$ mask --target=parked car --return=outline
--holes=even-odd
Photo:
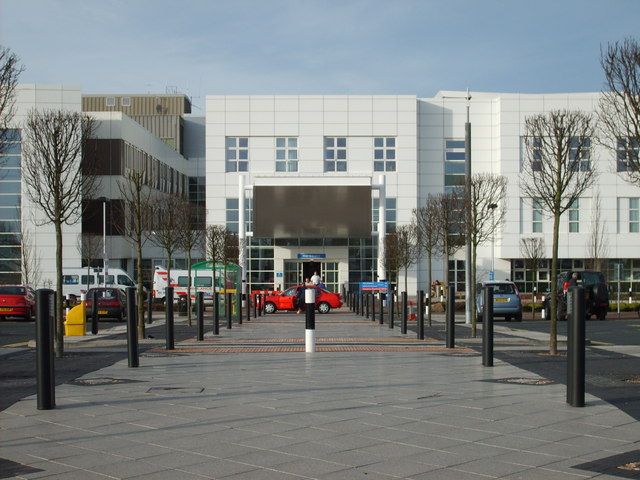
[[[599,320],[605,320],[609,307],[609,290],[604,276],[601,272],[592,270],[573,271],[562,271],[557,278],[558,299],[557,310],[557,316],[558,320],[566,320],[567,310],[567,292],[572,283],[572,279],[574,272],[576,276],[575,284],[585,288],[585,297],[586,302],[585,311],[587,320],[594,316]],[[543,306],[545,312],[546,318],[550,318],[551,306],[551,295],[548,291]]]
[[[114,318],[121,321],[126,317],[126,295],[118,288],[104,288],[92,288],[88,290],[85,305],[86,311],[88,318],[92,314],[93,304],[93,296],[95,291],[98,297],[97,302],[97,313],[99,318]]]
[[[489,281],[478,284],[476,302],[477,310],[476,312],[478,321],[482,321],[482,317],[484,305],[484,289],[489,286],[493,288],[493,313],[494,317],[504,317],[506,321],[514,320],[519,322],[522,321],[522,303],[520,298],[520,294],[515,283],[506,281]]]
[[[18,317],[27,320],[31,320],[35,314],[35,293],[32,288],[22,285],[2,285],[0,288],[0,317]]]
[[[274,292],[267,295],[264,299],[264,309],[265,313],[274,313],[279,310],[291,311],[296,309],[293,304],[298,290],[306,288],[304,285],[298,285],[289,288],[282,292]],[[326,290],[319,287],[315,287],[316,293],[316,309],[319,313],[324,314],[328,313],[333,309],[342,307],[342,300],[340,295]]]

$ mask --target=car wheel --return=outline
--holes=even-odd
[[[507,322],[511,322],[511,316],[509,315],[505,315],[505,321]]]
[[[483,321],[483,317],[482,313],[478,313],[476,316],[476,323],[482,323]]]
[[[318,312],[322,314],[326,314],[330,312],[331,308],[329,304],[326,302],[321,302],[318,306]]]
[[[267,302],[264,306],[264,312],[270,314],[275,313],[277,310],[275,304],[271,302]]]
[[[603,309],[596,312],[596,316],[597,320],[602,321],[606,319],[607,314],[607,310]]]
[[[520,313],[516,314],[514,320],[517,322],[522,322],[522,312],[518,312]]]

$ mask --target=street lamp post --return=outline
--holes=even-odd
[[[105,289],[107,284],[108,262],[106,250],[106,204],[108,200],[106,197],[100,197],[98,200],[102,201],[103,207],[103,251],[103,286]]]
[[[495,203],[487,204],[487,209],[491,210],[492,234],[492,242],[491,263],[491,269],[490,280],[495,280],[495,209],[499,206]]]

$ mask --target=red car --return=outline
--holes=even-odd
[[[0,317],[20,317],[30,321],[35,315],[35,292],[29,286],[14,285],[4,285],[0,287]]]
[[[89,322],[92,314],[92,307],[94,292],[97,294],[97,312],[98,318],[114,318],[121,321],[126,317],[126,296],[119,288],[101,288],[92,288],[88,290],[85,303],[86,314]]]
[[[295,310],[294,303],[297,291],[306,288],[302,285],[297,285],[289,288],[285,291],[268,295],[264,299],[264,309],[265,313],[274,313],[279,310],[286,310],[290,311]],[[316,308],[318,312],[324,314],[329,313],[331,309],[340,308],[342,304],[341,296],[318,287],[315,287],[316,291]]]

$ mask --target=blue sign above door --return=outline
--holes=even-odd
[[[322,253],[298,253],[297,256],[298,259],[324,259],[326,258],[326,254]]]

